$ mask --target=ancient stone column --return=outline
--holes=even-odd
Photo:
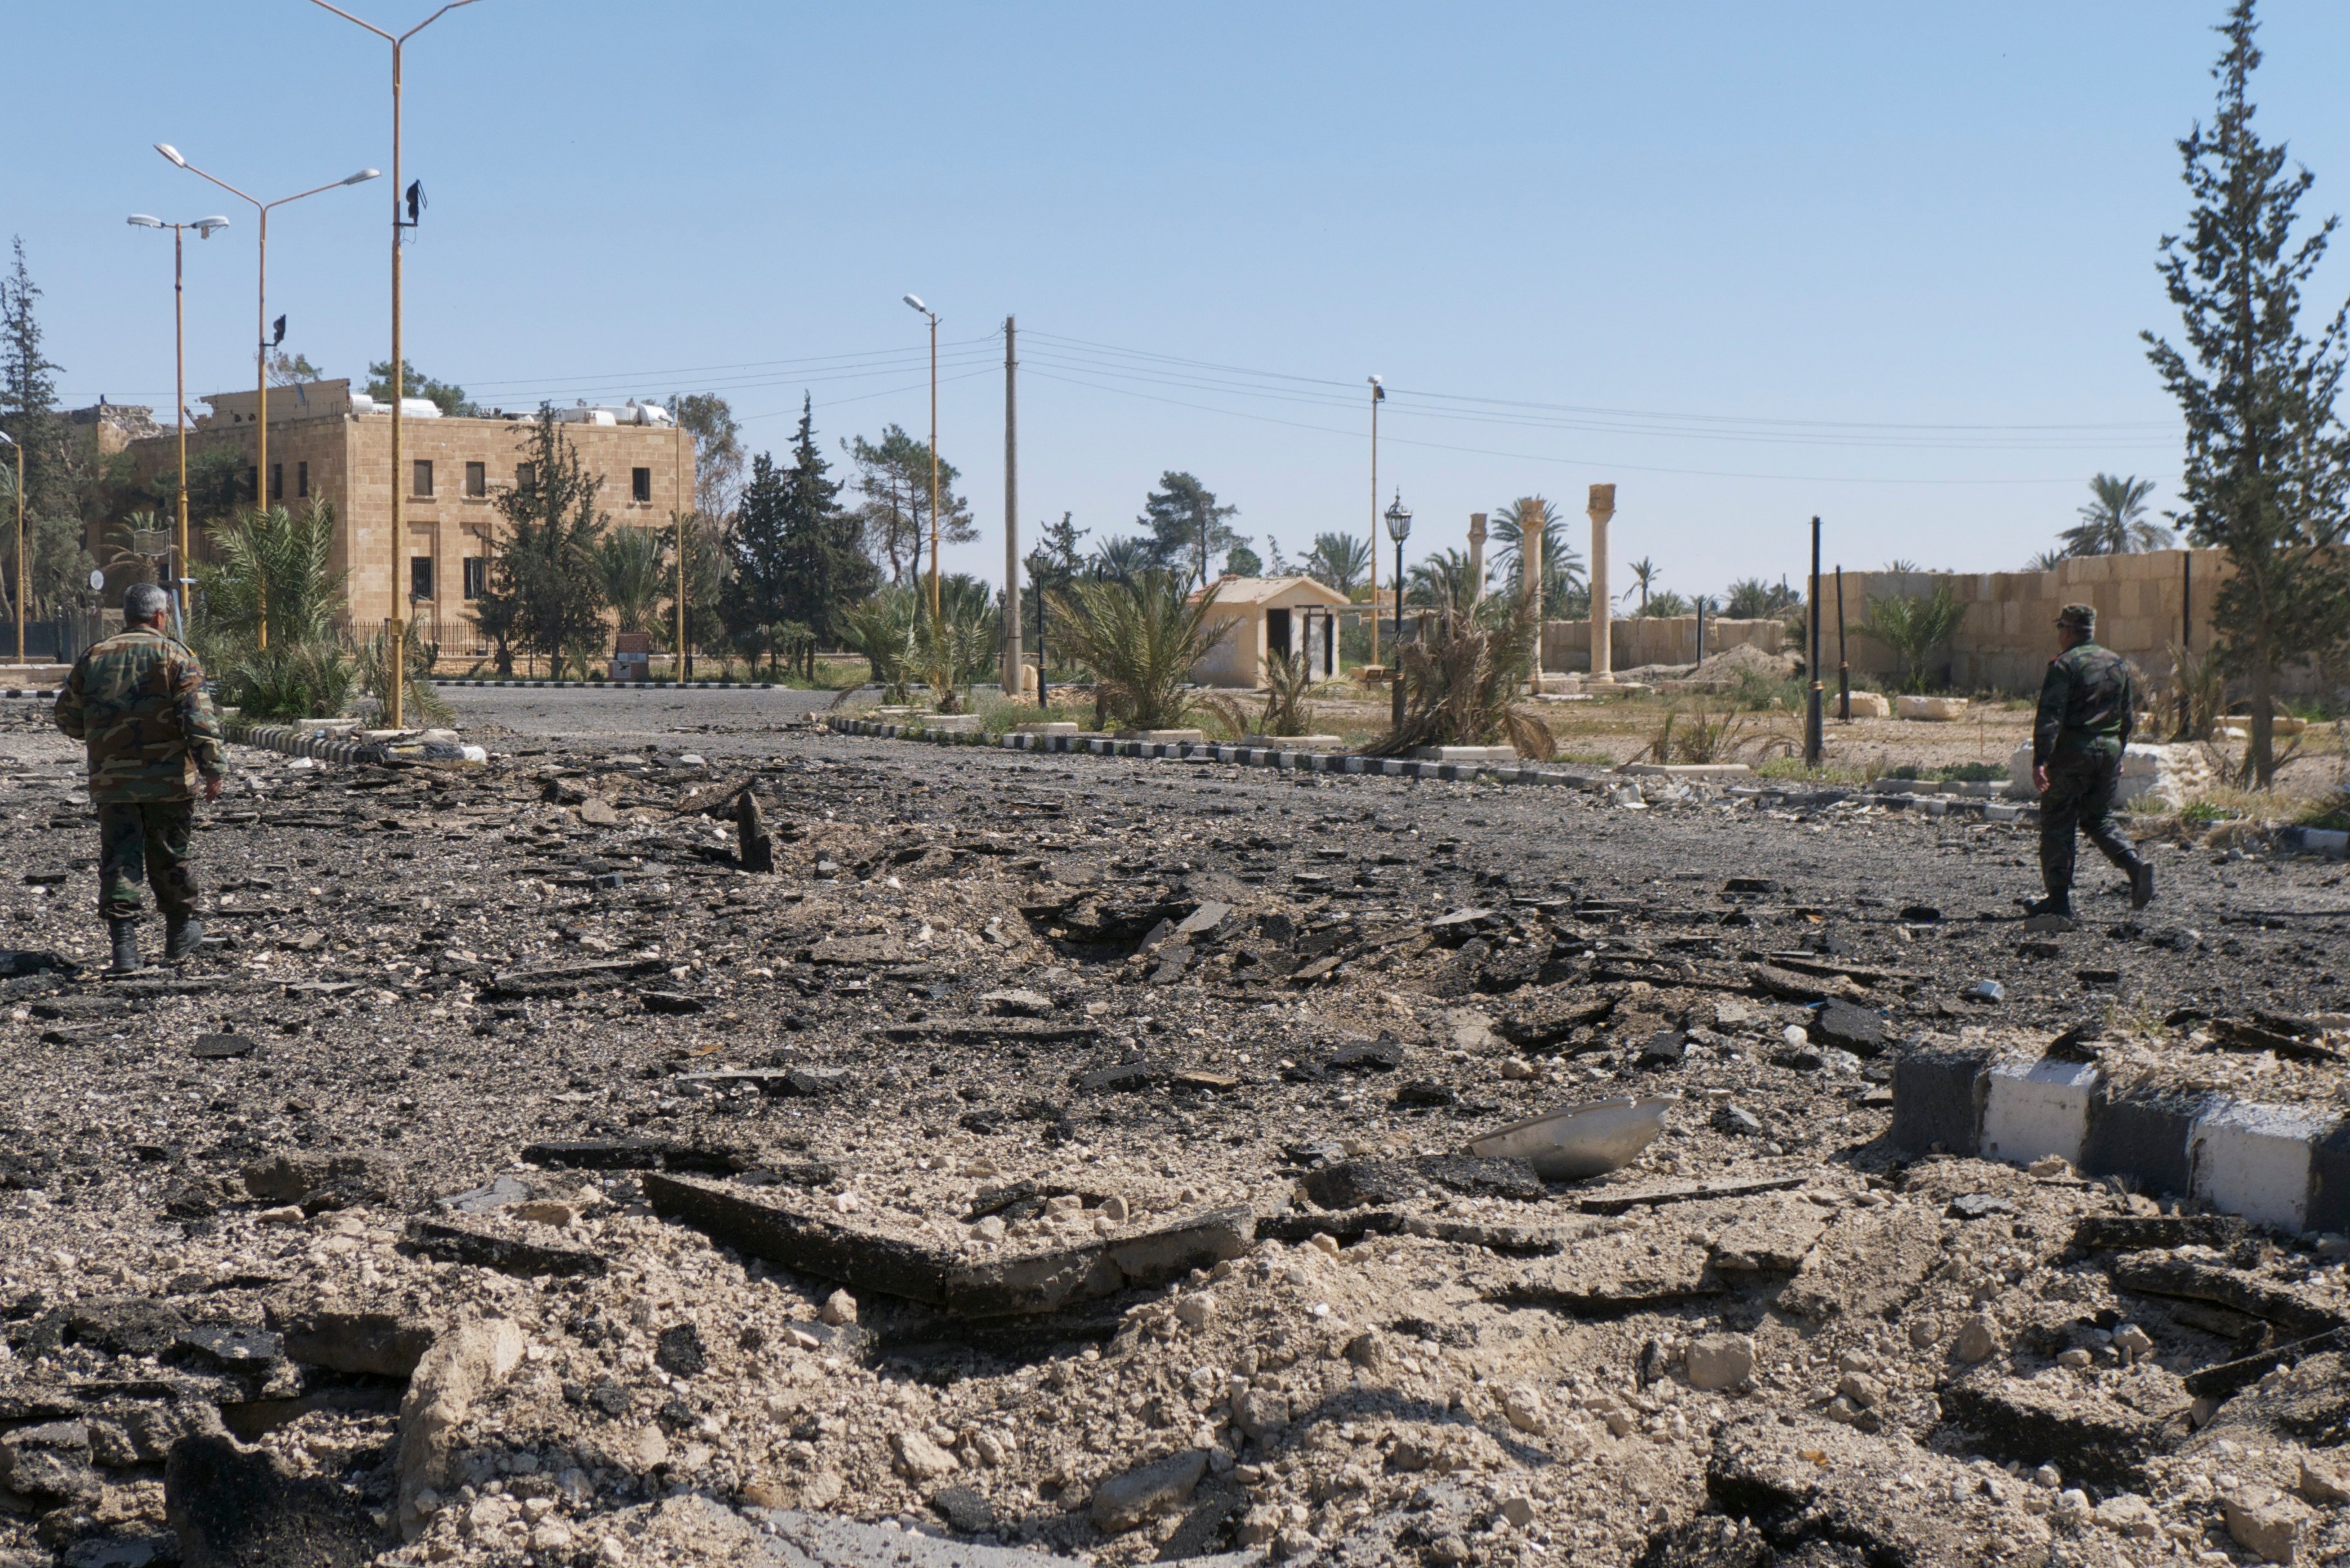
[[[1612,681],[1611,628],[1612,611],[1608,578],[1607,528],[1615,511],[1615,484],[1596,483],[1590,485],[1587,512],[1591,524],[1589,579],[1591,597],[1590,675],[1595,682]]]
[[[1487,514],[1471,514],[1469,531],[1469,575],[1471,590],[1471,607],[1482,602],[1484,593],[1484,547],[1487,536]]]
[[[1543,630],[1544,623],[1544,504],[1540,497],[1522,497],[1517,504],[1522,564],[1522,602],[1530,605],[1536,631],[1533,667],[1533,690],[1539,691],[1543,665]]]

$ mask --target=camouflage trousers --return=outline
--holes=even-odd
[[[2045,891],[2054,899],[2067,898],[2074,879],[2076,834],[2085,836],[2118,868],[2130,872],[2140,863],[2129,841],[2116,826],[2111,816],[2119,779],[2117,759],[2095,755],[2054,760],[2047,766],[2049,784],[2040,801],[2040,858]]]
[[[171,919],[192,916],[197,890],[190,867],[194,802],[183,801],[99,804],[97,808],[100,834],[99,913],[108,919],[136,918],[141,911],[140,883],[151,886],[158,909]]]

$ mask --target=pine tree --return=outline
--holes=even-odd
[[[1182,566],[1187,577],[1194,576],[1204,585],[1210,578],[1213,556],[1245,542],[1225,521],[1239,513],[1237,505],[1219,504],[1217,496],[1189,472],[1163,472],[1159,489],[1146,494],[1144,513],[1137,524],[1150,529],[1155,564],[1170,570]]]
[[[733,569],[723,595],[723,614],[740,645],[775,662],[781,644],[789,640],[811,674],[816,642],[839,636],[841,613],[879,587],[879,570],[864,554],[861,521],[839,505],[840,483],[833,479],[813,433],[812,401],[804,399],[803,416],[795,438],[790,469],[778,469],[767,453],[754,459],[752,482],[743,493],[730,541]]]
[[[2196,544],[2220,548],[2232,572],[2213,600],[2213,625],[2223,666],[2250,683],[2252,709],[2246,775],[2263,788],[2274,779],[2272,704],[2283,665],[2330,652],[2350,636],[2350,566],[2333,547],[2342,540],[2350,444],[2334,407],[2345,366],[2345,306],[2313,343],[2298,326],[2302,287],[2318,267],[2337,219],[2330,218],[2295,243],[2297,204],[2315,179],[2305,168],[2287,175],[2285,146],[2263,142],[2253,129],[2248,83],[2259,63],[2254,0],[2236,0],[2220,32],[2228,45],[2212,74],[2220,85],[2216,119],[2178,143],[2193,203],[2189,236],[2164,236],[2160,270],[2183,321],[2186,351],[2146,332],[2149,358],[2181,409],[2188,432],[2179,520]]]
[[[15,239],[11,274],[0,282],[0,422],[25,449],[26,511],[44,514],[58,511],[65,477],[62,421],[57,417],[56,387],[52,373],[61,368],[46,358],[35,305],[44,292],[30,278],[21,237]]]
[[[504,647],[500,633],[547,658],[558,671],[567,660],[586,666],[601,644],[605,628],[598,546],[606,520],[594,504],[601,483],[588,472],[556,421],[551,407],[544,405],[523,446],[525,461],[521,482],[498,495],[497,504],[508,526],[495,544],[490,590],[476,604],[484,632]]]

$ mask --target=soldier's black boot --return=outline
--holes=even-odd
[[[197,950],[205,929],[203,920],[191,917],[167,917],[165,960],[174,964],[183,961]]]
[[[111,962],[108,973],[119,975],[133,974],[144,968],[139,953],[136,919],[120,918],[109,919],[112,948]]]
[[[2143,909],[2155,899],[2155,870],[2150,863],[2141,858],[2130,868],[2131,901],[2134,909]]]
[[[2051,917],[2070,919],[2074,918],[2068,897],[2052,896],[2025,904],[2026,918]]]

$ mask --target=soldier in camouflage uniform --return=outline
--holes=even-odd
[[[141,967],[136,934],[143,879],[167,919],[166,959],[176,963],[195,951],[204,929],[195,915],[196,888],[189,867],[195,781],[200,774],[204,799],[217,800],[224,774],[224,751],[218,722],[203,689],[204,675],[195,655],[163,632],[167,598],[161,587],[140,583],[125,593],[123,632],[89,649],[78,659],[55,705],[55,721],[65,735],[86,742],[92,798],[100,828],[100,908],[112,937],[112,973],[133,973]]]
[[[2070,918],[2077,831],[2085,833],[2106,857],[2130,877],[2133,908],[2143,909],[2154,897],[2153,867],[2138,857],[2111,820],[2122,758],[2133,729],[2137,694],[2131,667],[2121,656],[2095,643],[2095,607],[2074,603],[2064,607],[2057,622],[2061,652],[2048,667],[2038,705],[2033,743],[2034,781],[2040,791],[2041,831],[2040,857],[2046,898],[2031,905],[2028,912]]]

